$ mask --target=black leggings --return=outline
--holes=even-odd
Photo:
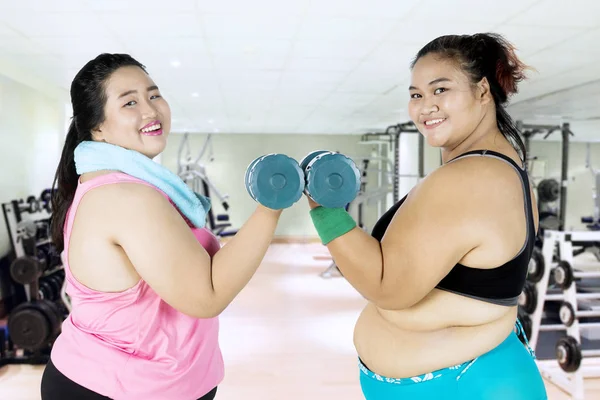
[[[103,396],[84,387],[72,381],[55,368],[51,360],[49,360],[43,374],[41,384],[41,400],[110,400],[109,397]],[[217,391],[216,387],[198,400],[214,400]]]

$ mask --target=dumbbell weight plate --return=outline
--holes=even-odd
[[[562,302],[559,309],[559,317],[561,321],[566,327],[571,327],[575,320],[575,310],[573,306],[569,303],[567,302]]]
[[[323,150],[318,150],[310,153],[301,160],[300,164],[300,168],[301,168],[303,172],[306,172],[306,169],[309,164],[316,156],[327,153],[331,153],[331,152]]]
[[[43,270],[41,263],[37,258],[28,256],[16,258],[11,264],[10,269],[10,274],[13,280],[18,283],[23,285],[32,283],[38,278]]]
[[[60,294],[62,287],[63,280],[56,274],[53,274],[47,278],[50,285],[51,285],[53,292],[53,296],[52,300],[57,300],[60,296]]]
[[[25,303],[14,309],[9,316],[7,325],[10,337],[15,346],[24,349],[32,351],[38,350],[45,345],[50,334],[51,328],[48,320],[40,308],[36,307],[31,303]]]
[[[555,282],[561,289],[566,290],[570,287],[574,279],[573,271],[569,263],[565,261],[559,261],[558,265],[553,269],[553,277]]]
[[[46,189],[41,193],[40,198],[43,204],[43,208],[49,213],[53,212],[52,211],[51,205],[52,191],[51,189]]]
[[[270,154],[259,158],[252,162],[248,168],[246,174],[246,186],[249,193],[252,198],[261,204],[269,208],[277,210],[287,208],[295,203],[301,198],[304,188],[304,176],[298,164],[294,159],[282,154]]]
[[[544,274],[545,270],[545,264],[543,256],[541,252],[538,248],[534,248],[532,256],[529,263],[528,273],[527,278],[530,282],[534,283],[538,283],[542,278]]]
[[[36,250],[37,256],[44,268],[45,269],[49,267],[50,265],[51,260],[49,252],[49,249],[47,245],[41,245],[43,246],[38,246]]]
[[[331,208],[344,207],[354,199],[358,193],[360,188],[360,172],[352,160],[344,155],[337,153],[327,152],[315,156],[308,164],[305,171],[306,175],[306,186],[307,194],[317,203],[324,207]]]
[[[300,167],[303,172],[305,180],[305,188],[304,192],[307,196],[311,196],[306,185],[307,183],[306,179],[307,175],[307,168],[314,158],[320,155],[325,154],[333,154],[332,152],[324,150],[315,150],[317,151],[313,151],[304,157],[300,162]]]
[[[51,300],[57,300],[54,298],[55,294],[55,290],[53,286],[49,281],[45,280],[40,280],[39,283],[39,289],[40,299]]]
[[[519,305],[526,314],[533,314],[537,307],[537,290],[535,285],[527,281],[523,290],[518,300]]]
[[[27,212],[31,213],[32,214],[37,212],[41,210],[41,203],[34,197],[36,196],[29,196],[26,201],[28,203]]]
[[[244,181],[247,190],[249,194],[253,200],[256,200],[255,196],[250,185],[248,184],[251,171],[252,171],[256,163],[265,157],[272,154],[270,154],[258,157],[252,161],[249,165],[246,170]]]
[[[560,337],[555,348],[556,354],[556,358],[561,368],[566,372],[574,372],[578,370],[581,364],[582,356],[581,348],[576,339],[571,336]]]
[[[545,179],[540,181],[537,188],[538,192],[539,201],[543,203],[548,202],[552,202],[557,200],[560,194],[560,185],[558,181],[554,179]]]
[[[62,265],[62,261],[61,256],[58,252],[54,243],[49,243],[47,248],[48,250],[48,257],[49,263],[47,267],[49,269],[53,269],[57,267],[58,266]]]
[[[50,331],[50,335],[47,339],[53,339],[60,333],[63,317],[59,308],[55,302],[44,300],[39,300],[34,303],[35,307],[39,308],[49,321]]]

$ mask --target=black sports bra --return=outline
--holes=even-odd
[[[525,215],[527,219],[527,233],[526,240],[518,255],[511,260],[500,266],[490,269],[483,269],[471,268],[457,263],[452,269],[439,283],[436,288],[499,305],[510,306],[517,305],[518,299],[525,285],[529,262],[535,245],[535,227],[531,199],[529,180],[527,173],[511,159],[503,154],[488,150],[476,150],[461,155],[448,162],[469,156],[483,156],[494,157],[507,162],[519,173],[525,195]],[[381,241],[394,215],[405,200],[405,196],[382,216],[373,228],[372,236]]]

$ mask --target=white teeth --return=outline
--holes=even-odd
[[[149,127],[142,129],[141,132],[149,132],[160,129],[161,125],[162,124],[156,124]]]
[[[435,120],[430,120],[425,122],[425,125],[431,125],[439,123],[445,120],[443,119],[437,119]]]

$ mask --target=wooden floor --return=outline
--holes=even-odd
[[[325,253],[323,246],[316,244],[273,244],[257,274],[221,317],[220,339],[226,364],[226,377],[219,388],[217,400],[238,400],[242,399],[281,400],[330,399],[363,400],[358,381],[357,357],[352,343],[353,326],[365,302],[342,278],[324,279],[318,276],[330,263],[326,260],[314,260],[313,255]],[[0,399],[13,400],[40,400],[39,385],[43,367],[21,366],[11,366],[0,369]],[[600,399],[600,379],[586,380],[586,399]],[[547,382],[549,400],[566,400],[572,398]]]

